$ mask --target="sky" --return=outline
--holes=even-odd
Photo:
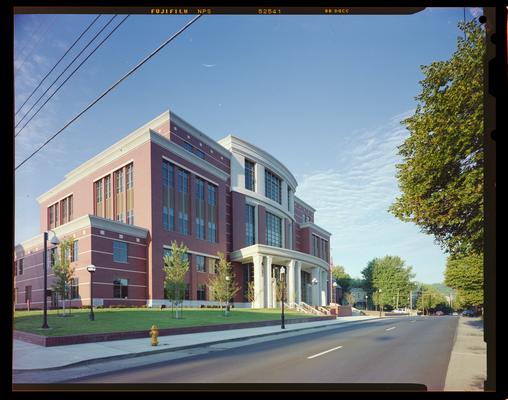
[[[410,135],[400,121],[414,112],[423,76],[420,67],[436,61],[449,59],[456,49],[457,37],[462,35],[456,24],[464,18],[464,8],[428,8],[414,15],[318,15],[265,16],[251,15],[205,15],[81,117],[15,172],[15,243],[26,240],[40,233],[37,197],[62,181],[67,173],[169,108],[216,141],[231,133],[267,151],[289,168],[299,183],[295,194],[316,209],[315,223],[332,233],[331,252],[334,264],[341,264],[352,277],[358,277],[371,259],[388,255],[398,255],[412,268],[418,282],[443,282],[447,254],[414,224],[401,222],[386,210],[400,194],[395,174],[395,165],[401,161],[396,148]],[[15,162],[16,166],[106,89],[194,16],[190,15],[131,15],[86,62],[15,138]],[[27,15],[15,16],[15,107],[16,111],[66,50],[97,15]],[[47,87],[112,16],[102,15],[49,77],[16,116],[18,122]],[[96,45],[124,16],[119,14],[74,65],[84,59]],[[465,15],[468,20],[482,15],[482,9],[468,8]],[[32,111],[36,110],[71,71],[72,66]],[[18,129],[30,118],[30,114],[19,124]]]

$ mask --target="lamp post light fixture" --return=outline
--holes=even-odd
[[[368,295],[365,295],[365,300],[366,300],[365,305],[365,309],[367,312],[368,308]]]
[[[43,323],[42,328],[45,329],[49,328],[47,321],[47,250],[48,232],[44,232],[43,246],[44,248],[43,257],[44,279],[43,305]],[[51,244],[55,246],[59,245],[59,241],[54,231],[50,230],[53,234],[53,238],[51,240]]]
[[[90,313],[89,317],[90,321],[94,321],[93,302],[93,274],[95,273],[96,269],[95,265],[91,265],[87,267],[88,272],[90,272],[90,303],[91,301],[90,308]]]
[[[282,285],[281,302],[282,307],[281,320],[281,329],[285,329],[284,310],[284,302],[285,282],[285,268],[282,266],[280,270],[280,277]]]

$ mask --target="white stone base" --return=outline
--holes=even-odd
[[[221,304],[217,301],[193,300],[183,300],[183,307],[196,308],[200,308],[202,304],[206,307],[208,305],[214,305],[218,306]],[[158,308],[162,305],[164,305],[168,308],[172,307],[171,306],[171,300],[149,299],[146,304],[150,308]],[[234,302],[230,304],[236,308],[252,308],[252,304],[247,302]]]

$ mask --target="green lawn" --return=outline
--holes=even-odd
[[[48,324],[51,329],[40,329],[43,321],[42,311],[16,311],[14,317],[14,329],[46,336],[60,336],[76,334],[144,330],[148,332],[153,324],[160,328],[184,327],[271,320],[281,320],[281,309],[232,309],[226,318],[223,311],[216,309],[184,308],[181,320],[172,318],[171,309],[155,309],[120,308],[116,309],[94,309],[95,321],[89,321],[89,310],[72,309],[72,317],[59,317],[56,310],[48,310]],[[314,316],[293,311],[285,311],[285,318],[310,317]]]

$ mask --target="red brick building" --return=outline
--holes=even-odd
[[[173,113],[167,111],[67,174],[62,182],[39,197],[41,234],[16,246],[14,256],[15,308],[26,308],[28,300],[33,308],[43,308],[43,232],[49,232],[49,241],[54,234],[60,239],[73,238],[69,256],[76,273],[70,292],[72,306],[90,305],[90,275],[86,268],[92,264],[96,266],[93,283],[94,304],[107,306],[113,304],[157,306],[168,303],[164,291],[163,257],[174,240],[187,246],[190,268],[186,278],[187,285],[184,306],[196,306],[213,303],[206,286],[219,252],[224,252],[232,262],[237,282],[241,289],[234,298],[236,307],[250,307],[247,297],[247,282],[254,281],[255,291],[254,307],[275,307],[275,280],[279,278],[280,267],[285,266],[289,301],[320,305],[328,303],[330,233],[314,224],[314,209],[295,196],[297,182],[289,170],[270,154],[234,136],[229,136],[216,142]],[[55,247],[48,244],[48,289],[54,278],[51,268]],[[55,294],[47,293],[50,307],[57,307],[58,300]]]

